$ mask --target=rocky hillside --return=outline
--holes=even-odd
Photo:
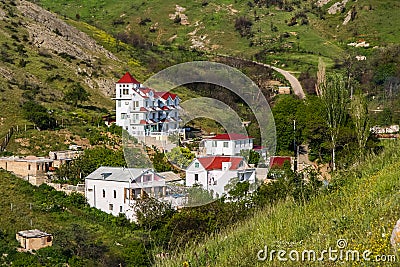
[[[33,100],[60,114],[60,118],[69,117],[68,113],[75,109],[67,104],[63,100],[65,91],[75,84],[79,84],[90,93],[90,99],[84,105],[112,110],[113,105],[111,98],[115,82],[126,69],[126,64],[86,34],[78,30],[55,15],[32,3],[25,1],[1,1],[0,6],[0,85],[2,104],[0,111],[0,137],[12,126],[24,124],[28,122],[22,118],[20,105],[29,100]]]
[[[85,74],[83,80],[87,86],[94,89],[98,89],[105,95],[111,95],[114,85],[115,79],[109,75],[121,61],[118,58],[98,44],[86,34],[69,25],[55,15],[32,3],[25,1],[20,1],[17,7],[18,11],[27,19],[22,25],[29,32],[29,39],[34,47],[40,50],[46,50],[53,54],[70,55],[68,56],[79,60],[86,66],[81,66],[74,64],[64,64],[74,70],[76,74]],[[96,72],[96,68],[100,70],[101,76]],[[103,59],[108,64],[100,64]]]

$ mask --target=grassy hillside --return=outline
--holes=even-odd
[[[304,266],[304,262],[279,262],[275,257],[275,261],[271,262],[267,259],[264,263],[257,260],[257,252],[267,246],[271,250],[283,249],[289,251],[294,249],[298,251],[309,250],[321,251],[330,247],[335,250],[337,239],[345,239],[347,243],[347,249],[363,251],[368,249],[372,251],[371,258],[380,255],[389,255],[394,254],[389,241],[392,229],[399,218],[400,183],[399,156],[398,150],[400,143],[397,142],[389,145],[383,155],[372,157],[360,166],[352,170],[338,174],[330,188],[327,192],[322,193],[307,204],[299,206],[288,200],[273,207],[267,207],[259,212],[252,218],[216,235],[211,237],[203,243],[188,245],[181,254],[174,255],[171,260],[159,261],[158,266],[181,266],[186,260],[192,266]],[[358,264],[362,266],[395,266],[395,263],[387,263],[380,265],[375,262],[344,262],[344,266],[353,266]],[[317,262],[312,266],[335,266],[340,263],[328,261],[322,264]]]
[[[112,1],[92,2],[68,1],[40,1],[40,4],[72,19],[78,18],[115,35],[125,32],[133,32],[145,40],[158,44],[181,45],[202,50],[214,51],[234,55],[250,56],[265,48],[277,47],[289,51],[305,53],[309,51],[326,56],[333,56],[341,50],[334,45],[327,42],[309,25],[289,27],[286,22],[304,7],[293,5],[294,9],[288,13],[274,6],[268,8],[264,5],[258,5],[249,6],[248,1],[225,2],[207,1],[177,2],[169,1]],[[253,22],[252,31],[254,35],[250,38],[242,37],[235,29],[235,19],[242,16],[246,17]],[[187,17],[187,21],[174,22],[175,12],[182,18]],[[315,16],[310,13],[311,18]],[[283,36],[285,32],[289,34]]]
[[[390,19],[396,16],[397,0],[381,1],[376,0],[350,1],[334,14],[329,14],[328,10],[338,1],[331,1],[327,4],[318,6],[314,0],[302,1],[222,1],[200,0],[188,2],[166,0],[162,1],[62,1],[40,0],[40,4],[61,15],[76,20],[80,20],[96,26],[115,36],[120,36],[132,34],[138,39],[145,42],[190,48],[245,57],[249,58],[261,52],[264,56],[262,61],[287,66],[293,69],[305,69],[310,65],[316,65],[320,56],[330,59],[338,58],[342,52],[348,48],[347,43],[361,39],[378,46],[397,42],[398,38],[393,32],[400,26],[396,20]],[[241,34],[239,30],[235,30],[235,23],[239,17],[246,18],[252,25]],[[349,11],[353,12],[350,20],[346,25],[342,24]]]
[[[0,207],[0,252],[4,256],[0,258],[1,265],[24,266],[63,266],[67,263],[71,266],[116,266],[120,263],[132,266],[140,266],[150,260],[145,258],[145,242],[141,239],[146,236],[143,232],[135,230],[135,226],[130,224],[124,217],[117,218],[94,209],[90,209],[85,206],[83,197],[79,195],[68,196],[47,186],[36,187],[2,170],[0,170],[0,193],[2,197],[2,203]],[[53,247],[43,249],[33,254],[15,252],[18,245],[14,235],[19,231],[37,228],[54,236]]]
[[[75,27],[87,28],[90,34],[84,34],[55,15],[37,6],[25,1],[1,1],[0,6],[0,94],[2,102],[0,112],[0,138],[2,139],[11,127],[17,127],[24,131],[15,135],[7,150],[17,154],[31,154],[46,155],[48,150],[63,149],[67,148],[69,143],[90,144],[90,135],[99,134],[95,128],[102,116],[112,113],[115,104],[111,99],[114,92],[115,83],[125,71],[129,70],[140,78],[144,77],[145,68],[142,63],[127,52],[121,54],[123,61],[102,47],[102,41],[112,42],[113,38],[105,32],[86,24],[77,22]],[[43,131],[32,130],[33,124],[24,118],[22,106],[26,101],[33,101],[45,107],[51,115],[57,122],[59,126],[57,130]],[[65,93],[78,83],[90,94],[89,100],[76,106],[64,100]],[[98,40],[91,38],[92,34]],[[26,125],[28,130],[24,132]]]
[[[63,36],[62,30],[66,34],[72,30],[67,27],[58,29],[45,24],[28,15],[24,13],[24,4],[18,5],[11,1],[3,1],[0,5],[0,48],[1,52],[0,71],[0,83],[2,102],[0,113],[1,120],[0,136],[4,135],[9,128],[17,125],[21,126],[28,123],[23,117],[20,106],[25,101],[32,100],[42,104],[47,108],[53,111],[59,120],[69,118],[68,112],[75,111],[74,107],[67,105],[63,99],[65,93],[73,84],[80,83],[90,94],[90,102],[84,103],[88,114],[95,113],[89,108],[110,109],[113,105],[106,89],[109,82],[115,79],[113,72],[120,74],[122,71],[117,58],[112,58],[103,51],[90,51],[81,43],[68,44],[68,36]],[[53,39],[54,43],[39,42],[41,37]],[[42,17],[51,17],[51,15],[44,13]],[[73,53],[81,51],[81,56]]]

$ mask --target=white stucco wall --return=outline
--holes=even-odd
[[[217,140],[207,139],[209,140],[205,140],[204,144],[206,149],[206,154],[209,155],[221,155],[232,156],[239,155],[241,150],[249,150],[253,148],[253,140],[251,139],[239,140]],[[227,143],[227,147],[223,147],[225,142]]]
[[[87,199],[90,206],[101,210],[112,215],[117,216],[121,213],[125,213],[128,219],[134,220],[133,210],[130,204],[133,204],[133,200],[125,199],[124,201],[124,188],[129,188],[129,183],[125,182],[107,181],[86,179],[85,184],[85,195]],[[116,193],[116,197],[114,199],[114,189]],[[103,198],[103,189],[105,191],[105,195]],[[110,204],[112,204],[113,208],[111,211]]]

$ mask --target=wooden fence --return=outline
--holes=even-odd
[[[17,125],[10,128],[8,132],[5,136],[4,138],[0,139],[2,141],[0,145],[0,152],[2,152],[6,150],[6,148],[10,141],[14,133],[18,133],[21,131],[26,131],[30,129],[34,129],[35,127],[32,125],[26,125],[25,123],[25,125],[21,127]]]

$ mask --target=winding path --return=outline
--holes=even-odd
[[[230,56],[226,55],[218,54],[218,56],[230,58],[243,61],[251,62],[258,65],[270,68],[282,74],[289,82],[293,90],[294,94],[298,96],[301,100],[305,98],[305,94],[303,89],[300,83],[297,78],[287,71],[284,70],[277,67],[273,66],[263,63],[251,60],[244,59]]]
[[[305,94],[301,85],[297,78],[287,71],[284,70],[276,67],[261,63],[252,61],[256,64],[263,65],[263,66],[271,68],[276,71],[282,74],[289,82],[294,92],[300,99],[304,99],[305,98]]]

